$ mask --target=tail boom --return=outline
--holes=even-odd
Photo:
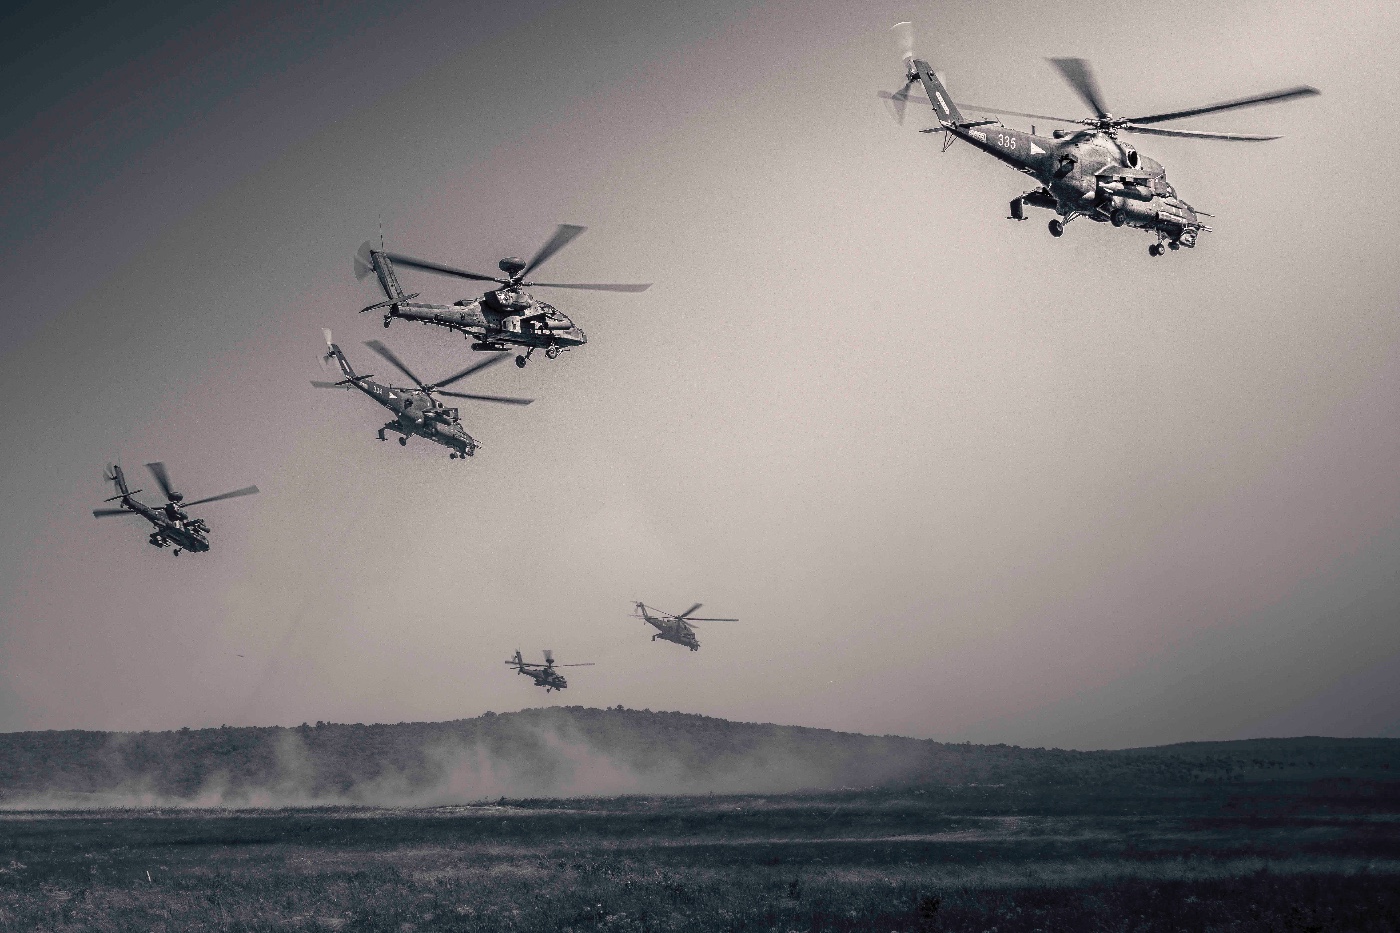
[[[922,84],[941,124],[945,126],[955,126],[966,121],[940,80],[934,73],[928,62],[916,58],[911,65],[911,77],[916,77]]]

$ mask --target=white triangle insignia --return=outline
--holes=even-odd
[[[1030,141],[1030,153],[1033,155],[1040,154],[1044,154],[1045,150],[1042,149],[1037,146],[1034,141]]]

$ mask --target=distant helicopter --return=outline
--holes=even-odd
[[[1199,219],[1206,215],[1181,199],[1167,179],[1163,166],[1119,139],[1120,132],[1229,141],[1267,141],[1280,137],[1159,128],[1151,124],[1319,94],[1314,87],[1301,86],[1188,109],[1131,118],[1114,117],[1108,110],[1088,61],[1077,58],[1055,58],[1050,61],[1096,115],[1085,119],[1057,117],[954,102],[928,62],[914,58],[911,24],[899,23],[905,42],[906,83],[898,91],[879,95],[892,102],[900,122],[913,84],[921,83],[940,125],[920,132],[945,132],[944,150],[959,138],[1040,182],[1043,186],[1010,201],[1010,219],[1025,220],[1025,205],[1053,210],[1059,216],[1049,222],[1049,232],[1061,237],[1067,224],[1077,217],[1145,230],[1158,238],[1148,249],[1152,256],[1162,256],[1166,248],[1195,247],[1198,233],[1212,230]],[[1009,129],[996,120],[966,120],[959,108],[982,113],[1019,116],[1086,126],[1081,130],[1054,130],[1051,138]]]
[[[513,658],[504,662],[507,666],[514,665],[519,673],[532,677],[535,685],[545,687],[547,693],[556,690],[562,691],[568,687],[567,680],[555,669],[559,667],[594,666],[592,662],[556,665],[551,650],[547,649],[543,650],[544,664],[523,661],[521,653],[518,649]]]
[[[166,467],[161,461],[146,464],[167,500],[163,506],[148,506],[133,497],[142,490],[130,490],[119,465],[109,465],[104,474],[104,479],[113,483],[118,494],[103,501],[120,501],[120,507],[92,510],[95,517],[119,515],[140,515],[154,527],[148,540],[152,546],[163,548],[174,545],[173,555],[177,556],[184,550],[195,552],[206,552],[211,549],[207,538],[210,528],[203,519],[192,517],[184,510],[194,506],[259,493],[258,487],[253,486],[185,503],[183,495],[173,490]]]
[[[445,387],[502,361],[503,357],[488,358],[433,384],[425,384],[383,344],[375,340],[364,344],[398,369],[412,381],[417,388],[400,388],[372,381],[372,376],[356,374],[327,329],[324,333],[328,349],[324,359],[336,361],[346,378],[338,382],[311,381],[316,388],[356,388],[393,413],[395,417],[378,430],[378,439],[384,442],[386,430],[399,434],[399,445],[406,445],[408,436],[417,435],[449,448],[451,459],[471,457],[480,444],[461,427],[458,409],[445,407],[436,399],[437,395],[518,405],[531,404],[532,399],[473,394],[445,391]]]
[[[498,267],[508,278],[480,274],[395,253],[372,249],[368,242],[362,245],[353,264],[359,280],[375,273],[387,299],[362,309],[361,313],[383,309],[386,329],[395,317],[458,330],[474,341],[473,350],[506,351],[510,346],[525,348],[525,353],[516,356],[516,366],[524,367],[535,349],[544,348],[547,358],[556,359],[561,352],[587,343],[585,333],[555,307],[535,298],[525,289],[543,287],[620,292],[640,292],[650,288],[649,284],[596,284],[525,282],[527,276],[587,229],[576,225],[560,225],[551,238],[528,262],[512,257],[500,260]],[[478,298],[460,300],[449,306],[414,302],[418,294],[405,294],[396,277],[394,263],[464,279],[496,283],[503,287],[490,290]]]
[[[738,622],[737,618],[694,618],[693,613],[699,610],[703,604],[697,603],[682,613],[673,615],[647,606],[640,602],[635,603],[637,617],[646,623],[658,629],[657,633],[651,636],[653,641],[660,639],[686,646],[692,651],[699,650],[699,641],[690,623],[719,621]]]

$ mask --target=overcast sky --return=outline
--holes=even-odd
[[[162,4],[7,14],[0,183],[4,510],[0,523],[0,729],[151,729],[201,725],[447,719],[555,702],[660,709],[878,733],[1089,748],[1298,733],[1400,736],[1400,272],[1387,175],[1400,143],[1400,10],[1392,4],[1043,3],[537,2],[532,4],[242,3],[215,10]],[[1197,249],[1150,259],[1145,234],[1081,222],[1052,240],[1041,211],[1012,224],[1006,203],[1031,183],[961,143],[942,155],[921,111],[898,127],[875,93],[903,81],[893,22],[914,21],[917,46],[961,100],[1077,117],[1084,109],[1045,57],[1090,57],[1115,113],[1152,113],[1309,82],[1322,97],[1182,122],[1181,126],[1285,135],[1265,145],[1141,137],[1186,200],[1215,217]],[[537,397],[528,409],[463,403],[464,426],[485,446],[465,463],[426,443],[379,444],[382,411],[361,396],[312,390],[326,326],[358,366],[379,373],[362,341],[382,338],[428,379],[461,369],[473,356],[460,336],[356,314],[378,291],[350,275],[353,252],[367,238],[485,273],[505,254],[528,255],[563,221],[590,229],[547,267],[549,280],[654,281],[646,294],[544,293],[589,333],[584,349],[479,376],[470,390]],[[176,558],[148,546],[138,519],[92,519],[109,460],[150,489],[142,463],[161,458],[191,498],[256,483],[262,495],[207,506],[213,551]],[[705,626],[698,654],[658,642],[629,613],[635,599],[678,611],[693,602],[743,621]],[[545,696],[500,663],[548,647],[579,668],[566,694]],[[432,299],[471,297],[469,285],[402,270],[405,286]]]

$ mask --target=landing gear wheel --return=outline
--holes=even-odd
[[[454,460],[457,458],[457,454],[454,452],[450,453],[449,454],[449,458],[450,460]]]
[[[179,556],[181,552],[181,548],[176,548],[173,552],[173,556]]]
[[[1175,240],[1171,240],[1167,244],[1169,248],[1174,251],[1178,250],[1182,247],[1179,242]]]
[[[547,358],[552,360],[557,359],[561,352],[558,347],[549,347],[546,351]]]
[[[407,441],[405,437],[398,437],[398,443],[402,446],[406,446]]]
[[[1061,237],[1064,232],[1064,225],[1059,219],[1052,219],[1048,225],[1048,230],[1053,237]]]
[[[524,368],[527,363],[527,357],[523,355],[517,355],[515,359],[515,364],[520,368]]]
[[[387,316],[383,320],[382,324],[385,329],[390,328],[391,318]]]
[[[1151,244],[1148,249],[1149,255],[1156,257],[1162,256],[1164,252],[1163,246],[1159,243],[1155,244]]]
[[[1110,215],[1110,221],[1113,227],[1121,227],[1127,224],[1127,215],[1120,209],[1113,211]]]

